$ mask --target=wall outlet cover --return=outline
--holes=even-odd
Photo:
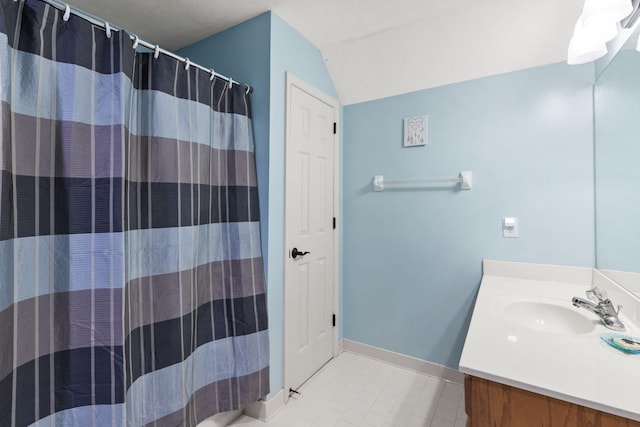
[[[515,238],[519,237],[518,220],[514,217],[504,217],[502,221],[503,237],[508,238]]]

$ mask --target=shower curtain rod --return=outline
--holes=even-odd
[[[160,53],[185,63],[185,68],[187,69],[192,66],[211,74],[211,81],[215,76],[228,81],[231,86],[234,84],[241,85],[241,83],[235,81],[230,77],[225,76],[191,61],[187,57],[182,57],[162,48],[157,44],[153,44],[141,39],[136,35],[130,35],[134,49],[139,45],[143,46],[154,51],[154,57],[157,58]],[[66,21],[71,13],[80,17],[103,29],[110,35],[111,30],[118,31],[122,29],[116,26],[112,26],[106,21],[101,21],[85,12],[79,9],[71,8],[68,4],[55,0],[40,0],[54,7],[65,12],[63,18]],[[245,84],[247,94],[253,91],[252,87]]]

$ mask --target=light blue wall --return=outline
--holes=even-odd
[[[637,130],[637,124],[640,117],[640,55],[634,48],[619,52],[599,78],[595,86],[596,175],[596,196],[597,266],[604,269],[640,272],[640,193],[638,189],[640,185],[640,136]]]
[[[344,107],[344,244],[343,261],[344,337],[447,366],[457,368],[481,274],[482,258],[594,267],[594,228],[592,104],[593,67],[587,66],[574,67],[556,64]],[[436,190],[372,192],[371,177],[380,174],[391,180],[456,176],[460,170],[473,170],[473,189],[469,191]],[[429,118],[429,145],[402,149],[403,117],[428,114]],[[501,217],[517,216],[520,227],[519,239],[502,238]]]
[[[253,86],[252,104],[262,226],[263,250],[266,266],[268,293],[271,395],[283,388],[283,344],[284,258],[286,251],[284,247],[284,175],[285,105],[285,73],[288,71],[330,95],[336,97],[336,92],[319,50],[274,13],[268,12],[253,19],[184,48],[177,53],[196,62],[231,76],[236,80]]]

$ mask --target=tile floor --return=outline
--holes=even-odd
[[[323,368],[301,387],[299,396],[293,396],[286,405],[267,423],[245,416],[238,419],[230,425],[241,427],[260,427],[264,426],[279,427],[351,427],[355,426],[380,427],[464,427],[466,423],[464,408],[463,387],[459,385],[348,352],[343,352]]]

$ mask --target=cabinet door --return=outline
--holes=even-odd
[[[471,376],[466,376],[465,381],[465,406],[468,417],[467,427],[586,427],[640,427],[640,422],[624,418],[571,403],[502,384]]]

